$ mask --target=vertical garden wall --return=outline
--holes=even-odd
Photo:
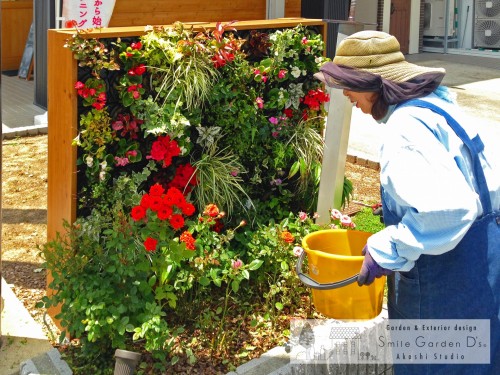
[[[227,71],[215,70],[212,84],[208,96],[197,98],[197,84],[190,85],[195,103],[181,102],[187,98],[180,98],[179,106],[198,107],[188,115],[196,117],[189,128],[199,134],[197,130],[218,127],[220,121],[228,122],[220,131],[222,146],[228,147],[239,154],[255,154],[255,159],[249,158],[247,162],[261,165],[245,165],[255,170],[266,168],[271,162],[267,156],[276,156],[290,151],[284,150],[260,150],[261,147],[274,147],[268,144],[257,143],[257,132],[265,132],[260,139],[279,139],[284,146],[290,139],[276,137],[276,132],[286,132],[286,125],[302,123],[306,117],[318,119],[307,122],[314,123],[315,130],[321,131],[324,97],[319,91],[308,95],[309,90],[320,89],[320,85],[312,76],[322,55],[324,27],[323,21],[302,19],[282,19],[269,21],[245,21],[232,24],[228,30],[235,34],[235,39],[244,38],[248,41],[251,33],[255,35],[252,42],[255,46],[245,46],[253,53],[243,62],[249,66],[239,70],[228,66],[241,63],[237,61],[224,67]],[[81,116],[96,110],[91,98],[82,99],[75,87],[76,83],[95,77],[95,68],[89,62],[86,67],[80,66],[72,51],[66,45],[75,33],[75,29],[49,30],[48,93],[49,97],[48,120],[50,125],[49,142],[48,233],[49,240],[63,230],[63,221],[74,222],[77,216],[78,196],[77,185],[87,184],[88,169],[81,165],[83,152],[73,144],[80,132]],[[139,77],[131,78],[124,69],[131,68],[135,61],[122,61],[118,55],[111,58],[101,51],[102,58],[117,61],[120,66],[105,68],[99,72],[101,81],[106,87],[101,89],[108,95],[104,110],[109,114],[110,125],[120,116],[134,111],[133,104],[140,107],[138,117],[147,117],[154,110],[144,109],[144,105],[155,106],[148,99],[155,88],[148,87],[145,81],[140,103],[126,102],[137,93],[128,90]],[[267,34],[292,28],[301,24],[307,32],[320,36],[310,40],[311,45],[303,44],[299,52],[292,44],[275,47],[288,49],[277,52],[285,69],[279,69],[279,63],[265,56],[268,41],[259,38],[259,33]],[[124,44],[139,40],[146,32],[142,27],[128,28],[110,28],[77,34],[84,40],[96,38],[116,54],[123,53]],[[293,156],[285,156],[287,165],[268,167],[276,172],[281,168],[284,175],[275,175],[276,179],[289,175],[291,166],[297,167]],[[162,66],[149,69],[141,79],[149,81],[152,73],[163,76]],[[144,129],[151,139],[156,135],[167,134],[169,129]],[[194,25],[194,32],[213,29],[216,24]],[[219,56],[234,47],[215,47],[206,54],[219,50]],[[281,122],[290,112],[294,112],[293,117],[279,125],[272,122]],[[259,93],[267,95],[266,102],[259,104]],[[168,106],[179,99],[175,92],[170,98]],[[262,185],[259,181],[262,177],[254,173],[255,186]],[[272,186],[268,185],[256,195],[268,193]],[[202,144],[203,135],[199,140],[193,140],[191,145]],[[229,90],[233,93],[223,97],[221,90]],[[92,138],[88,134],[81,137],[92,143]],[[296,67],[292,71],[292,59],[297,59]],[[123,47],[113,46],[119,38]],[[202,108],[205,113],[200,115],[193,113]],[[186,34],[191,26],[185,23],[184,27]],[[147,67],[147,60],[136,63]],[[240,130],[241,126],[254,127],[250,129]],[[184,148],[182,157],[190,154]],[[148,157],[147,153],[142,156],[142,163]],[[299,168],[303,169],[310,167],[303,164]],[[262,158],[257,157],[259,152],[263,152]],[[169,116],[164,106],[164,116]],[[227,137],[229,132],[234,132],[231,137]],[[248,107],[240,110],[239,105]],[[81,51],[82,57],[87,52]],[[267,129],[262,130],[262,123]],[[308,47],[311,51],[307,57]]]
[[[90,30],[50,30],[48,37],[48,123],[48,242],[43,251],[49,276],[50,295],[43,301],[71,336],[84,337],[89,342],[104,342],[110,347],[124,347],[140,339],[147,351],[170,349],[168,338],[180,334],[175,325],[189,324],[180,318],[190,317],[189,322],[221,322],[213,327],[215,338],[225,330],[223,317],[231,310],[230,300],[246,307],[252,298],[262,299],[272,310],[299,305],[301,289],[292,270],[303,235],[319,228],[314,222],[322,160],[325,105],[330,99],[313,75],[324,61],[325,24],[321,20],[281,19],[273,20],[202,24],[175,23],[171,26]],[[224,307],[212,313],[220,320],[210,318],[211,300],[220,295]],[[203,307],[209,310],[204,319],[199,313]]]

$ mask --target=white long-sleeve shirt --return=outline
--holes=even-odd
[[[483,212],[478,194],[474,190],[475,183],[468,150],[442,117],[429,109],[416,107],[403,107],[393,112],[388,119],[385,129],[385,135],[380,155],[381,172],[380,176],[386,205],[402,219],[399,224],[389,226],[369,238],[368,249],[373,258],[381,267],[399,271],[409,271],[422,254],[438,255],[451,250],[458,244],[472,224]],[[493,210],[500,210],[500,141],[482,138],[485,148],[484,154],[480,157],[490,193]],[[449,113],[466,131],[471,139],[478,133],[472,121],[466,122],[461,110],[455,105],[432,94],[422,99],[434,103]]]

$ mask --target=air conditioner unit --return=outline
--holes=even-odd
[[[496,49],[500,48],[500,18],[495,19],[491,18],[480,19],[478,18],[475,23],[474,34],[474,42],[476,47],[481,48]]]
[[[475,0],[475,18],[500,18],[500,0]]]
[[[500,48],[500,0],[476,0],[474,9],[475,9],[474,41],[475,47],[480,48],[496,49]]]
[[[446,0],[425,0],[424,7],[424,25],[423,36],[432,36],[443,37],[445,36],[446,6]],[[450,1],[448,12],[448,37],[453,36],[455,32],[454,25],[454,1]]]

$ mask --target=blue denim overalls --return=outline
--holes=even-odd
[[[484,175],[478,156],[484,146],[478,136],[471,140],[466,133],[450,115],[437,106],[422,100],[411,100],[399,106],[415,106],[427,108],[445,117],[449,125],[469,149],[473,162],[475,178],[479,186],[478,191],[483,209],[483,215],[475,221],[460,243],[452,250],[438,256],[426,255],[420,256],[413,269],[408,272],[396,272],[388,278],[388,310],[390,319],[490,319],[490,365],[395,365],[395,374],[400,375],[448,374],[453,375],[500,374],[500,211],[493,209]],[[383,218],[386,226],[398,224],[402,219],[388,209],[384,202],[384,193],[382,189]]]

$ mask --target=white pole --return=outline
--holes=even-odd
[[[54,6],[55,12],[55,27],[56,29],[61,28],[63,27],[64,17],[61,16],[62,7],[61,2],[64,0],[54,0],[55,2],[55,8]]]
[[[352,105],[349,100],[345,97],[340,89],[329,89],[330,99],[326,124],[325,139],[322,167],[319,190],[317,212],[319,216],[315,223],[322,224],[326,224],[330,222],[329,217],[329,209],[334,208],[339,209],[342,203],[342,195],[345,172],[345,165],[348,146],[350,126],[352,111]]]

